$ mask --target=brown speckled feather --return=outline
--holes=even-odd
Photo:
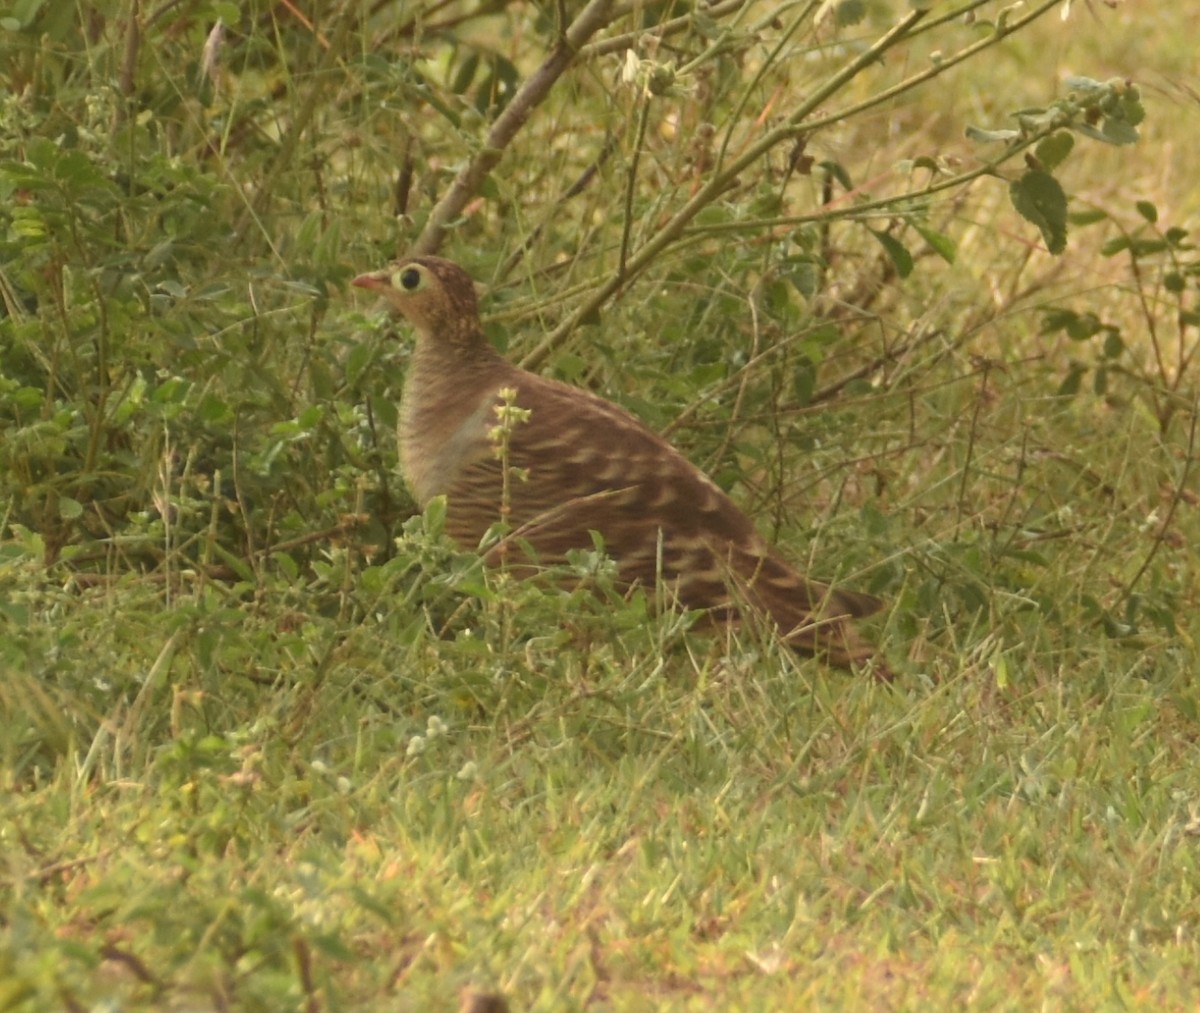
[[[729,620],[744,611],[771,617],[790,646],[844,667],[870,663],[878,676],[891,677],[884,663],[854,630],[849,620],[876,612],[881,602],[870,596],[833,589],[808,579],[767,544],[732,500],[675,449],[623,409],[588,392],[523,371],[503,360],[484,339],[470,277],[450,261],[424,256],[354,279],[356,285],[378,291],[417,328],[417,343],[406,378],[401,409],[401,457],[406,479],[422,506],[439,493],[447,496],[447,532],[462,546],[474,549],[500,517],[502,472],[491,434],[502,388],[517,391],[512,403],[530,413],[528,419],[510,424],[507,463],[525,476],[510,478],[508,537],[488,552],[492,561],[503,551],[509,563],[521,563],[517,547],[530,546],[539,565],[562,562],[569,550],[591,547],[591,531],[599,531],[623,581],[652,585],[661,577],[683,605],[710,610],[715,619]]]

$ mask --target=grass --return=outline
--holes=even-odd
[[[732,650],[671,630],[633,628],[615,641],[566,650],[555,632],[510,645],[404,637],[395,610],[356,625],[292,613],[290,589],[276,588],[249,617],[211,595],[184,596],[170,635],[119,594],[122,636],[113,637],[113,603],[71,604],[75,635],[56,674],[60,684],[138,672],[157,705],[117,704],[91,742],[66,741],[53,773],[11,795],[6,818],[10,994],[108,995],[128,1004],[371,1005],[451,1009],[459,987],[495,987],[535,1007],[702,1008],[716,999],[734,1006],[902,1006],[951,998],[997,1009],[1030,1005],[1182,1007],[1194,975],[1195,691],[1187,663],[1101,640],[1059,672],[1047,674],[1042,644],[1010,649],[1007,687],[980,665],[936,683],[912,678],[900,689],[864,683],[746,644]],[[544,629],[547,603],[532,591],[508,622]],[[603,630],[604,610],[579,598],[580,630]]]
[[[1104,253],[1121,233],[1151,238],[1195,214],[1188,99],[1172,85],[1190,66],[1165,11],[1102,10],[1036,26],[933,92],[834,126],[811,143],[873,181],[903,157],[973,158],[960,129],[1045,100],[1060,64],[1103,80],[1139,64],[1150,113],[1138,148],[1079,148],[1059,177],[1102,221],[1072,224],[1065,256],[1051,259],[993,179],[936,202],[922,225],[954,238],[953,265],[919,246],[903,216],[869,218],[918,253],[911,276],[853,219],[805,229],[689,234],[553,352],[544,369],[623,400],[713,472],[798,561],[890,601],[868,631],[900,671],[894,686],[876,685],[795,657],[749,632],[717,637],[642,595],[621,599],[603,562],[582,553],[571,571],[581,587],[513,583],[440,540],[437,511],[415,517],[397,476],[392,433],[404,338],[374,308],[353,305],[344,282],[418,230],[386,213],[404,144],[419,152],[407,213],[421,219],[471,149],[485,70],[529,72],[477,43],[482,22],[420,37],[421,65],[461,125],[394,111],[419,93],[385,18],[349,33],[254,8],[237,23],[212,93],[182,89],[166,67],[195,59],[212,21],[189,5],[135,65],[140,130],[123,118],[121,25],[52,19],[9,31],[6,191],[0,378],[0,1009],[457,1009],[463,994],[501,992],[514,1009],[1191,1009],[1198,984],[1197,785],[1195,386],[1188,354],[1195,271],[1185,244]],[[452,233],[446,250],[494,283],[485,302],[491,332],[516,357],[532,352],[614,269],[640,105],[610,82],[620,56],[563,80]],[[773,91],[749,86],[756,49],[702,66],[672,108],[651,106],[633,198],[646,231],[687,187],[698,118],[748,104],[721,127],[742,144]],[[813,179],[780,184],[781,160],[754,171],[699,227],[781,213],[771,193],[802,209]],[[548,26],[509,10],[481,36],[546,44]],[[589,163],[606,124],[617,151],[574,202],[553,203]],[[1049,311],[1094,312],[1108,329],[1085,335],[1042,327]],[[300,159],[279,162],[276,140],[305,115]],[[923,66],[928,39],[878,70]]]

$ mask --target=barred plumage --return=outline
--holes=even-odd
[[[461,546],[473,550],[500,516],[503,474],[493,433],[503,389],[514,391],[510,403],[529,412],[528,420],[511,423],[506,434],[508,467],[522,473],[510,481],[507,521],[512,532],[488,553],[493,563],[503,551],[509,564],[520,565],[516,545],[532,546],[538,565],[562,562],[569,550],[592,546],[591,531],[599,532],[623,582],[652,586],[660,576],[685,607],[707,609],[716,621],[733,621],[743,612],[772,619],[789,646],[838,666],[870,665],[877,676],[891,678],[885,663],[859,636],[849,620],[876,612],[882,604],[872,596],[835,589],[808,579],[766,542],[732,500],[682,455],[625,410],[586,391],[521,370],[504,360],[488,343],[482,331],[473,284],[462,268],[445,259],[421,256],[354,278],[354,285],[378,292],[415,327],[417,341],[404,384],[400,426],[401,462],[405,477],[420,505],[441,494],[447,495],[447,531]]]

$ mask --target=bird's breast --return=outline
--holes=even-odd
[[[495,423],[494,410],[496,391],[490,387],[472,392],[437,389],[441,385],[417,386],[410,390],[406,385],[400,413],[399,436],[401,466],[405,480],[414,497],[422,507],[433,497],[448,493],[457,478],[464,470],[492,453],[488,432]]]

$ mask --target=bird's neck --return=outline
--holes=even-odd
[[[400,450],[405,477],[421,505],[445,490],[457,466],[473,456],[476,443],[483,439],[495,394],[513,368],[486,342],[462,348],[418,337],[404,380],[400,420]]]
[[[476,400],[479,391],[508,366],[501,356],[484,340],[466,345],[449,344],[421,336],[417,341],[406,372],[403,394],[405,402],[415,408],[436,408],[439,413],[453,412],[457,405]]]

